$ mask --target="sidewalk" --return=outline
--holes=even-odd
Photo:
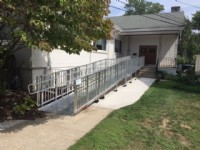
[[[94,104],[88,108],[77,115],[72,117],[68,116],[61,115],[63,116],[51,115],[46,118],[33,121],[29,121],[15,129],[11,131],[3,132],[5,133],[0,133],[0,149],[13,150],[42,150],[46,149],[51,150],[65,150],[86,134],[108,115],[114,110],[125,106],[130,105],[137,101],[144,93],[155,80],[155,79],[140,78],[141,79],[134,80],[133,78],[132,83],[127,83],[127,87],[119,87],[117,92],[111,92],[105,96],[105,99],[99,101],[99,103]]]

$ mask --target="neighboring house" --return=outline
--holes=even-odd
[[[90,63],[98,60],[105,59],[113,59],[124,56],[131,56],[132,58],[141,56],[145,56],[145,65],[155,65],[158,63],[159,67],[176,67],[176,62],[178,41],[184,26],[184,12],[175,12],[171,13],[156,14],[146,15],[138,15],[126,16],[112,17],[110,18],[114,25],[114,29],[111,34],[112,34],[112,39],[108,40],[100,40],[94,43],[99,50],[90,52],[81,51],[80,55],[72,54],[70,55],[65,52],[61,50],[55,50],[49,53],[42,51],[42,52],[33,48],[30,50],[22,50],[15,53],[16,61],[18,66],[23,66],[22,74],[23,76],[24,88],[26,88],[28,84],[33,82],[36,80],[36,76],[48,73],[53,70],[60,70],[76,66]]]
[[[195,74],[198,76],[200,76],[200,54],[199,54],[197,55],[196,55],[195,68]]]

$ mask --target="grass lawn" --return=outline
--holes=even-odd
[[[135,150],[157,150],[161,149],[165,150],[172,149],[180,150],[185,149],[200,149],[200,85],[188,85],[172,81],[163,81],[154,84],[141,98],[138,102],[133,105],[117,110],[112,113],[98,125],[89,133],[77,142],[77,143],[68,149],[73,150],[103,150],[107,149],[112,150],[112,149]]]

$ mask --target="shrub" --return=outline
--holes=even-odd
[[[20,105],[16,103],[14,107],[13,106],[13,111],[16,115],[20,115],[23,116],[32,109],[36,107],[36,102],[29,97],[31,96],[27,96],[22,100],[24,100],[22,104]]]

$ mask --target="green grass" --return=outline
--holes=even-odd
[[[138,102],[133,105],[129,106],[113,112],[90,132],[76,143],[76,144],[69,148],[71,150],[110,150],[114,149],[121,150],[156,150],[160,149],[167,150],[176,149],[174,150],[193,149],[200,149],[200,85],[188,85],[172,81],[162,81],[154,84],[141,98]]]

